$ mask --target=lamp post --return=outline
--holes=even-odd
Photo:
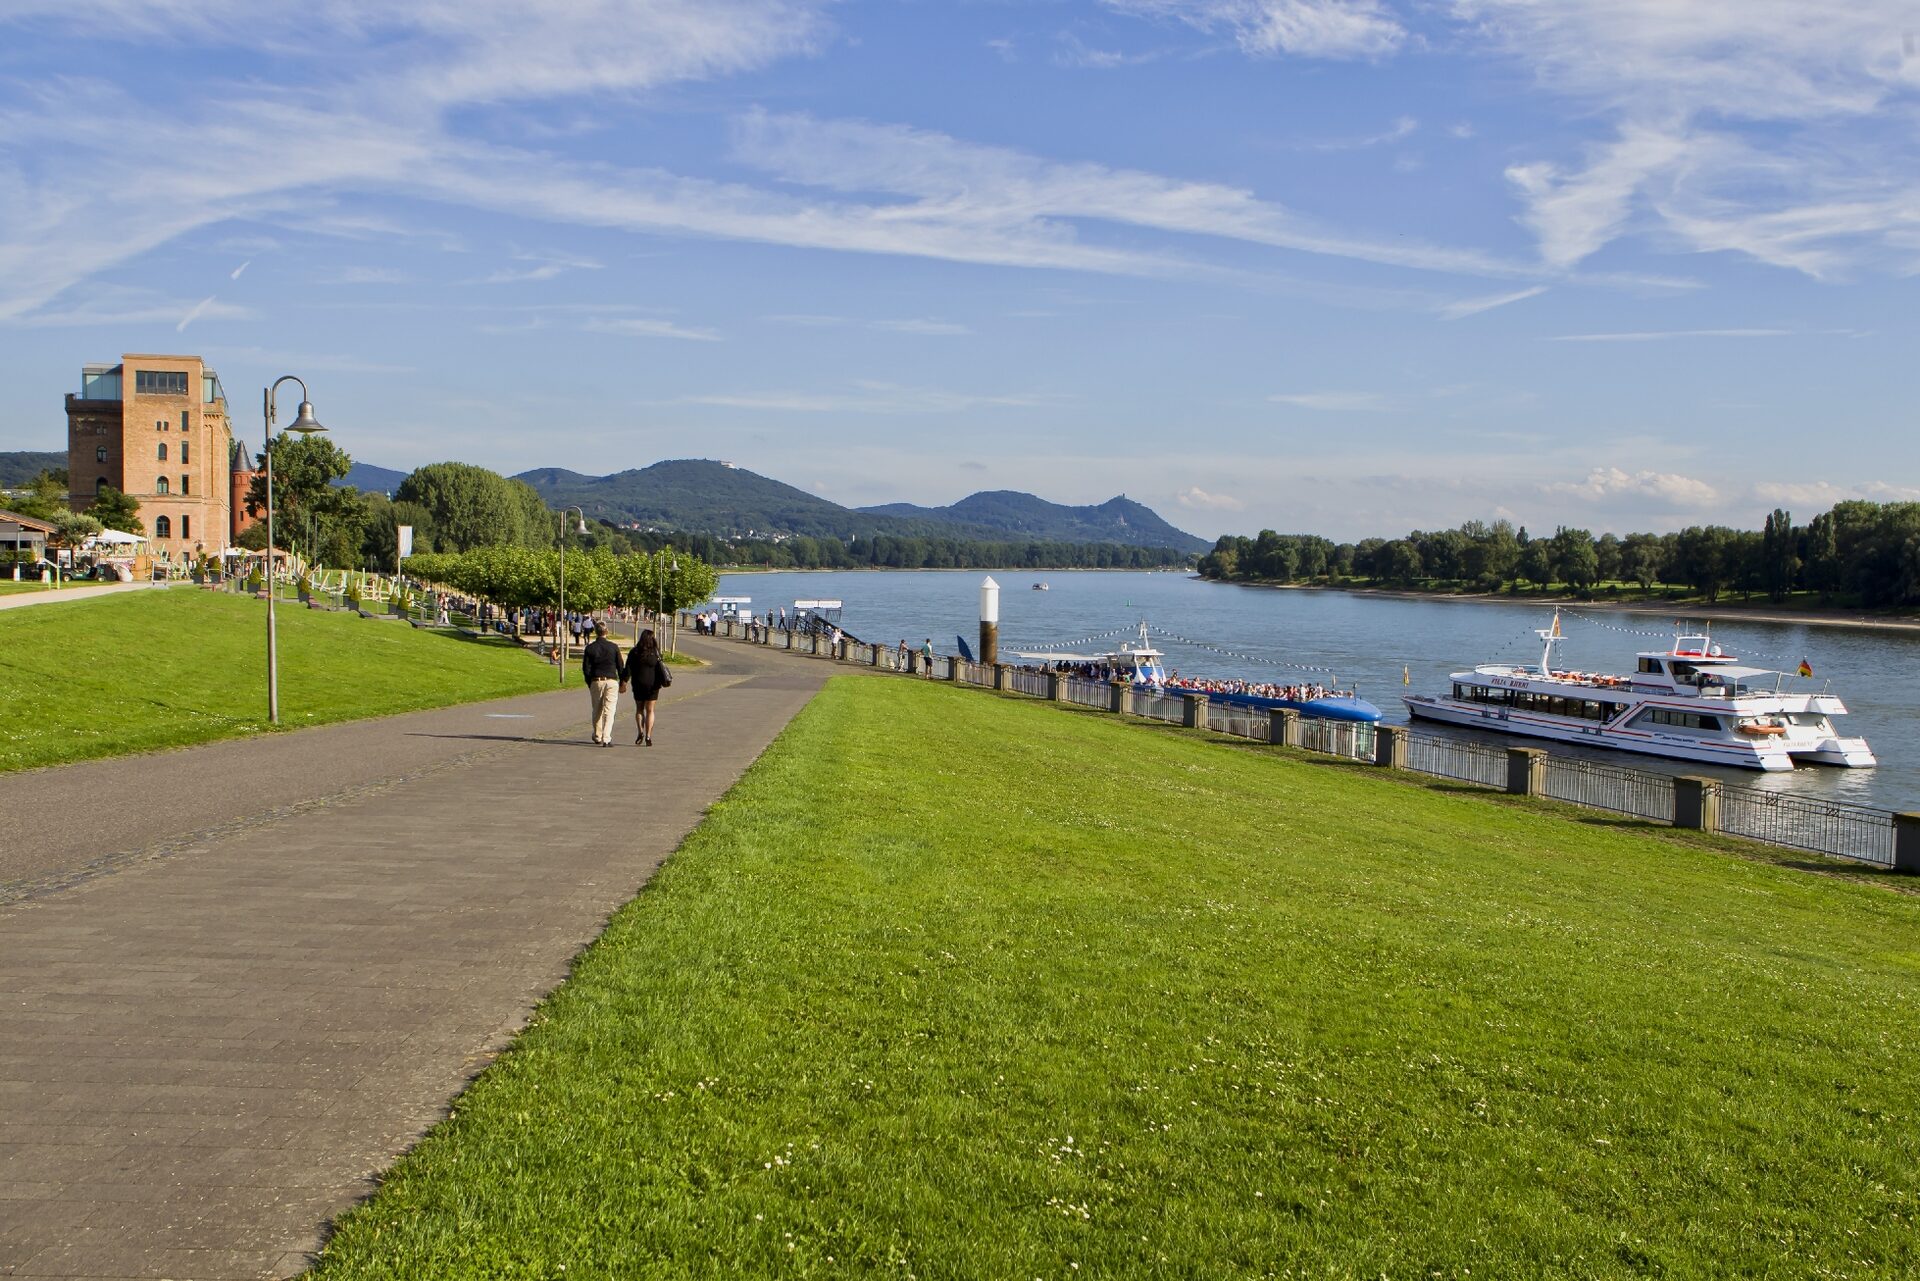
[[[273,448],[273,430],[276,418],[276,395],[278,387],[288,381],[299,383],[301,394],[295,421],[289,425],[288,431],[305,435],[327,430],[315,419],[306,383],[296,376],[288,375],[281,377],[264,390],[263,403],[265,429],[266,547],[267,629],[267,698],[270,724],[279,724],[277,693],[277,658],[274,585],[274,511],[272,470]]]
[[[584,520],[584,510],[578,506],[570,506],[562,509],[563,519],[560,532],[559,602],[556,614],[556,649],[558,653],[558,683],[564,687],[566,654],[562,641],[565,624],[565,564],[568,526],[565,518],[570,511],[579,515],[578,530],[583,536],[588,532]]]
[[[664,619],[664,595],[669,549],[663,546],[659,553],[662,571],[657,577],[656,627],[665,632],[666,627]],[[671,572],[677,574],[677,553],[671,557]]]

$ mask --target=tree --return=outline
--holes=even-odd
[[[138,515],[139,504],[134,498],[110,486],[103,486],[96,496],[87,513],[107,528],[133,534],[144,535],[146,530]]]
[[[53,513],[50,523],[54,525],[55,538],[64,545],[73,546],[83,541],[88,536],[102,532],[105,527],[100,520],[90,513],[75,513],[65,508],[60,508]]]
[[[392,497],[396,505],[411,504],[426,512],[433,539],[431,551],[462,551],[488,546],[555,547],[558,533],[558,518],[530,486],[470,464],[447,462],[420,467],[403,480]]]
[[[352,459],[324,434],[282,433],[265,444],[272,451],[274,540],[279,549],[302,548],[309,561],[358,568],[368,513],[366,502],[356,489],[334,485],[351,470]],[[248,513],[257,518],[266,512],[266,450],[262,451],[244,503]]]
[[[1784,602],[1791,592],[1799,569],[1798,540],[1792,525],[1790,513],[1783,509],[1776,509],[1766,517],[1762,533],[1762,577],[1769,599],[1776,603]]]
[[[1599,582],[1611,583],[1619,579],[1622,573],[1622,555],[1620,538],[1611,532],[1604,532],[1594,543]]]
[[[1561,581],[1581,592],[1589,589],[1598,578],[1598,560],[1592,536],[1588,530],[1560,527],[1549,542],[1551,573]]]
[[[1664,542],[1660,536],[1648,533],[1633,533],[1622,540],[1620,550],[1620,573],[1639,584],[1643,591],[1651,591],[1653,584],[1659,580],[1666,561]]]
[[[3,499],[7,509],[33,519],[50,522],[67,506],[67,487],[63,472],[57,478],[53,470],[47,469],[37,474],[24,490]]]

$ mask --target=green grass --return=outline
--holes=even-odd
[[[65,604],[0,611],[0,772],[216,740],[265,731],[265,603],[229,594],[181,588],[122,594]],[[292,605],[276,610],[282,727],[292,728],[556,688],[554,669],[504,642],[476,641]],[[569,684],[579,684],[577,665],[569,673]]]
[[[330,1241],[318,1278],[668,1277],[1177,1278],[1907,1277],[1920,1271],[1920,898],[1728,856],[1667,837],[1293,756],[916,682],[834,680],[585,954],[521,1036]]]
[[[49,592],[55,590],[62,590],[69,587],[94,586],[103,585],[86,581],[77,582],[64,579],[56,587],[42,583],[37,580],[16,582],[7,577],[0,580],[0,595],[24,594],[31,592]]]

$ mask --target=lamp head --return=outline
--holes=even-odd
[[[583,518],[578,524],[577,528],[578,534],[586,535],[590,532]]]
[[[306,434],[324,432],[328,430],[318,422],[314,415],[312,403],[304,399],[299,404],[296,418],[286,429],[291,432]]]

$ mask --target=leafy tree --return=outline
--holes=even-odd
[[[41,521],[52,522],[60,511],[67,507],[68,492],[63,470],[57,478],[52,468],[40,471],[23,490],[5,498],[1,505],[18,514]]]
[[[359,567],[368,512],[366,502],[356,489],[334,485],[349,472],[353,460],[326,435],[283,433],[269,440],[260,455],[244,504],[248,513],[257,519],[265,515],[267,502],[265,469],[268,449],[272,451],[274,540],[280,549],[302,548],[310,561],[346,567]]]
[[[1592,536],[1588,530],[1560,527],[1549,542],[1551,573],[1560,581],[1582,592],[1590,588],[1599,577],[1598,560]]]
[[[462,551],[488,546],[555,547],[559,528],[558,518],[529,485],[466,463],[448,462],[420,467],[403,480],[392,496],[395,505],[411,505],[427,514],[419,524],[429,531],[431,551]]]
[[[86,512],[106,528],[144,536],[146,530],[138,515],[139,504],[137,500],[112,486],[104,486],[98,493]]]
[[[53,513],[50,519],[55,528],[55,538],[63,544],[71,546],[79,543],[89,536],[103,531],[105,527],[97,517],[90,513],[75,513],[65,508],[60,508]]]
[[[1643,591],[1650,591],[1654,583],[1659,580],[1666,561],[1664,540],[1658,535],[1642,533],[1628,534],[1620,545],[1620,573],[1639,584]]]

